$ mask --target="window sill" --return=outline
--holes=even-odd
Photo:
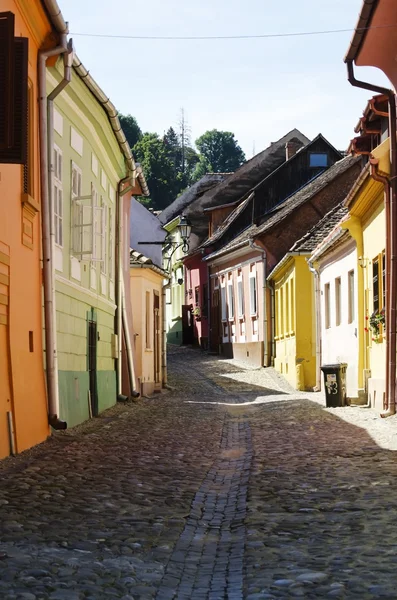
[[[40,211],[40,207],[39,203],[35,201],[33,197],[28,194],[24,193],[21,197],[21,202],[25,210],[26,210],[31,213],[32,216],[34,216]]]

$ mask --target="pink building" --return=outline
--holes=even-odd
[[[185,312],[183,322],[183,337],[184,343],[192,343],[199,346],[203,349],[208,349],[208,309],[209,301],[208,278],[208,267],[206,263],[202,261],[203,256],[202,251],[198,251],[185,258],[184,262],[185,270],[185,306],[191,308]]]

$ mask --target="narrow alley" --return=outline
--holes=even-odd
[[[120,404],[82,426],[55,434],[49,441],[17,457],[6,459],[0,464],[0,598],[7,600],[195,599],[253,600],[279,598],[344,598],[349,599],[396,598],[395,571],[397,564],[397,478],[395,418],[380,420],[372,409],[356,408],[324,409],[320,395],[294,392],[275,371],[250,369],[191,349],[174,348],[169,354],[170,392],[129,404]]]

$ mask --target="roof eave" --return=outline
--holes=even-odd
[[[363,5],[358,20],[349,48],[344,59],[345,62],[351,62],[356,60],[366,36],[367,30],[370,25],[374,12],[379,0],[364,0]]]

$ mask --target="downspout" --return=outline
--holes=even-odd
[[[207,328],[208,334],[207,351],[211,351],[210,344],[211,336],[210,334],[212,325],[211,320],[211,287],[210,268],[208,264],[207,265]]]
[[[116,363],[117,385],[117,397],[122,396],[122,338],[123,328],[122,321],[123,301],[122,294],[123,262],[122,251],[123,229],[123,204],[122,197],[131,190],[131,186],[123,189],[124,184],[130,182],[134,173],[130,173],[129,175],[119,181],[118,186],[116,200],[116,221],[115,234],[116,256],[116,265],[115,270],[117,279],[116,284],[115,305],[116,303],[115,328],[117,336],[117,356]]]
[[[268,342],[268,328],[267,305],[267,260],[266,251],[262,247],[258,245],[251,239],[249,240],[249,244],[252,249],[260,251],[262,255],[263,269],[263,309],[264,313],[263,318],[263,329],[264,351],[264,365],[262,366],[269,367]],[[274,336],[273,332],[271,338],[273,343]]]
[[[61,44],[54,49],[39,52],[38,65],[39,87],[39,122],[40,144],[40,172],[43,269],[44,316],[46,351],[46,374],[48,405],[48,423],[55,429],[67,429],[67,423],[59,419],[59,403],[56,322],[55,291],[55,276],[53,258],[53,243],[54,233],[53,228],[52,199],[53,187],[50,183],[53,172],[52,156],[53,142],[53,120],[52,111],[54,98],[69,84],[71,71],[69,66],[69,62],[65,61],[64,79],[47,98],[46,87],[46,62],[48,58],[72,52],[71,42],[67,44],[67,32],[60,34]]]
[[[386,306],[386,363],[388,370],[386,382],[386,402],[389,409],[380,416],[386,417],[396,413],[396,400],[395,396],[396,388],[396,313],[397,287],[397,170],[396,103],[395,95],[392,90],[357,80],[354,75],[353,61],[347,61],[348,80],[353,86],[386,95],[389,103],[389,125],[390,147],[390,184],[391,190],[389,216],[389,231],[386,227],[386,248],[390,247],[390,265],[385,266],[389,271],[389,296],[388,305],[391,309],[388,315]]]
[[[166,323],[167,325],[166,312],[166,295],[167,289],[171,289],[171,277],[167,283],[163,285],[162,290],[162,328],[163,340],[161,356],[162,356],[162,383],[163,387],[167,387],[168,380],[167,367],[167,330]]]
[[[126,345],[128,368],[129,381],[131,392],[131,396],[134,398],[139,398],[140,394],[137,390],[136,383],[135,371],[133,362],[132,349],[131,338],[129,329],[128,324],[128,320],[126,308],[124,281],[121,280],[122,319],[122,321],[124,328],[124,332]]]
[[[321,322],[320,303],[321,299],[320,292],[320,280],[319,271],[313,266],[313,262],[307,259],[308,269],[313,273],[315,281],[315,299],[316,331],[316,387],[319,392],[321,389],[321,365],[322,359],[321,336]]]

